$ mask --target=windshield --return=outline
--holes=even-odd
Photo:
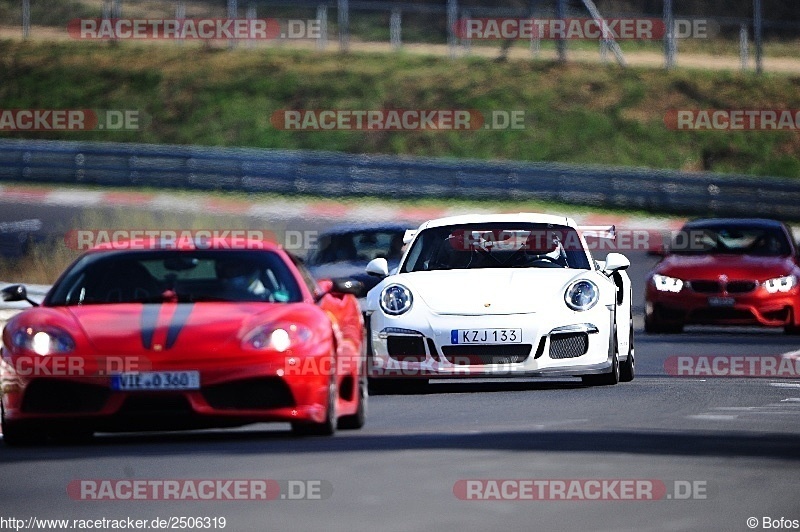
[[[787,256],[791,254],[791,247],[786,235],[783,231],[776,227],[763,227],[748,225],[719,225],[715,226],[687,226],[676,235],[670,247],[670,252],[676,254],[729,254],[763,256]]]
[[[398,262],[402,254],[404,230],[367,230],[342,233],[324,234],[319,237],[319,250],[309,258],[308,263],[311,266],[340,262],[361,262],[366,263],[378,257],[386,258],[390,262]]]
[[[122,303],[156,303],[168,301],[187,302],[220,301],[225,302],[297,302],[302,300],[302,294],[294,275],[280,256],[269,251],[203,250],[190,251],[160,250],[156,251],[113,251],[88,254],[78,261],[54,287],[46,303],[51,306]]]
[[[578,233],[572,228],[560,225],[520,223],[491,223],[487,224],[469,224],[430,228],[421,232],[415,240],[400,271],[402,272],[460,269],[501,268],[557,268],[590,269],[589,261]]]

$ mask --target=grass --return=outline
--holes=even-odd
[[[1,108],[62,108],[137,109],[147,117],[147,127],[134,132],[4,132],[5,137],[116,141],[329,150],[350,152],[619,165],[785,176],[800,176],[800,136],[785,132],[678,132],[667,130],[662,119],[670,108],[800,108],[800,79],[790,76],[675,70],[621,69],[612,65],[562,65],[541,61],[512,61],[501,63],[475,56],[455,60],[406,54],[341,54],[285,49],[229,50],[131,44],[4,42],[0,43]],[[361,132],[355,131],[281,131],[269,122],[273,112],[286,109],[388,109],[434,109],[525,110],[525,129],[515,130]]]

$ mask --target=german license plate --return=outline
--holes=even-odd
[[[709,297],[708,302],[709,306],[718,307],[729,307],[735,305],[735,298],[731,297]]]
[[[455,345],[470,344],[491,344],[522,343],[522,336],[521,329],[457,329],[451,331],[451,344]]]
[[[117,374],[112,376],[111,386],[113,390],[120,391],[159,391],[182,390],[196,390],[200,388],[200,377],[198,371],[161,371],[159,372],[133,372]]]

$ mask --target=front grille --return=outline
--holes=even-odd
[[[28,413],[87,413],[101,411],[111,393],[107,387],[96,385],[51,379],[39,379],[33,381],[26,387],[22,403],[22,411]]]
[[[239,380],[206,387],[202,390],[202,395],[212,408],[224,410],[253,410],[270,409],[295,406],[294,398],[288,386],[282,379],[275,377],[267,377],[244,380]]]
[[[424,340],[423,336],[404,336],[390,335],[387,339],[387,345],[388,355],[392,358],[399,361],[416,362],[423,362],[426,358]]]
[[[762,316],[766,319],[771,321],[775,321],[788,322],[790,315],[790,307],[785,307],[785,308],[775,311],[762,312]]]
[[[562,334],[554,335],[551,339],[549,353],[549,357],[553,359],[562,359],[579,357],[585,354],[588,349],[588,334],[584,333],[571,333],[569,334]]]
[[[484,365],[518,363],[524,362],[529,356],[532,346],[531,344],[505,344],[501,345],[466,345],[442,346],[443,353],[450,362],[456,365]]]
[[[756,289],[757,283],[754,281],[732,281],[728,283],[726,288],[728,293],[734,293],[738,294],[747,293],[752,291]]]
[[[691,321],[695,323],[712,323],[721,320],[732,320],[755,321],[754,316],[747,310],[725,307],[718,308],[706,308],[695,310],[691,315]]]
[[[721,293],[721,286],[719,282],[715,281],[694,280],[690,282],[690,286],[693,291],[700,293]]]
[[[142,418],[146,419],[156,417],[164,417],[177,418],[191,415],[193,411],[187,399],[182,395],[154,393],[152,394],[149,393],[140,395],[132,394],[127,398],[118,412],[120,417]]]

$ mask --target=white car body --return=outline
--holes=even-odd
[[[366,271],[386,277],[367,294],[366,307],[371,353],[369,374],[372,379],[471,377],[583,376],[586,383],[611,384],[633,378],[633,343],[630,281],[624,270],[630,264],[624,256],[612,252],[607,259],[610,269],[592,259],[582,234],[572,219],[550,215],[521,213],[517,214],[469,215],[430,220],[406,235],[409,242],[396,273],[389,274],[379,258],[369,264]],[[587,268],[563,267],[541,253],[530,253],[531,245],[519,245],[514,254],[514,244],[502,254],[501,244],[512,240],[490,242],[481,238],[477,244],[476,235],[492,235],[491,231],[480,231],[485,227],[551,228],[572,239],[570,260]],[[573,283],[586,280],[596,285],[596,303],[586,310],[574,310],[567,305],[565,294]],[[451,256],[468,257],[469,262],[465,269],[436,269],[434,259],[421,261],[427,242],[421,241],[415,252],[415,244],[430,228],[427,245]],[[381,302],[385,289],[401,284],[406,290],[391,288],[390,293],[411,294],[410,308],[401,313],[392,312]],[[453,248],[466,229],[472,239],[466,249],[441,251],[440,236],[451,230],[445,241]],[[553,255],[566,264],[565,245],[555,239]],[[512,262],[521,261],[521,266],[507,266],[489,256],[493,253]],[[578,292],[592,294],[595,289],[581,283]],[[473,260],[484,261],[488,266],[474,267]],[[412,263],[425,266],[422,271],[413,271]],[[505,238],[514,231],[499,230]]]

